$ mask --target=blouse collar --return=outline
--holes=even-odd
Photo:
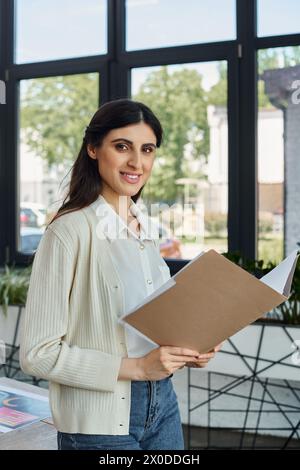
[[[157,239],[159,235],[158,232],[158,228],[156,224],[148,215],[144,213],[138,205],[131,199],[131,203],[129,209],[132,215],[135,216],[140,226],[140,237],[132,230],[127,226],[125,221],[114,209],[110,203],[105,199],[103,195],[99,195],[97,199],[92,204],[97,216],[100,218],[99,222],[104,233],[111,241],[117,239],[124,239],[128,238],[127,230],[136,238],[140,240],[150,239],[149,240]]]

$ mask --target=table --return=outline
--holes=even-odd
[[[0,433],[0,450],[57,450],[57,431],[53,424],[51,417],[39,421],[23,428],[5,433]],[[29,384],[4,377],[0,377],[0,384],[10,386],[23,391],[32,392],[44,396],[48,396],[48,390]]]

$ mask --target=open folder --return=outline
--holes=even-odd
[[[135,331],[158,345],[186,347],[204,353],[210,350],[214,347],[286,300],[289,296],[293,277],[299,254],[297,249],[293,252],[264,277],[258,279],[213,249],[202,253],[192,260],[132,310],[126,313],[119,319],[120,323],[130,325]]]

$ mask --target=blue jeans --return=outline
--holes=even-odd
[[[181,421],[176,394],[174,390],[171,376],[158,381],[131,381],[131,405],[129,431],[128,435],[76,434],[59,432],[57,435],[58,446],[58,450],[161,450],[184,450],[184,442]]]

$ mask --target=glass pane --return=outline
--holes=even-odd
[[[258,120],[258,171],[259,193],[259,222],[258,245],[258,257],[266,262],[270,261],[277,262],[297,247],[297,243],[300,242],[300,220],[298,216],[298,209],[300,205],[300,185],[299,181],[300,169],[300,160],[299,156],[300,140],[299,128],[300,114],[300,81],[295,79],[299,77],[300,65],[300,47],[289,47],[260,50],[258,56],[258,63],[260,78],[258,82],[258,101],[259,105]]]
[[[135,50],[200,43],[230,40],[236,38],[235,5],[235,0],[189,0],[186,3],[181,0],[126,0],[127,33],[126,46],[127,50]]]
[[[300,33],[300,4],[299,0],[258,0],[258,36],[271,36]]]
[[[163,145],[158,150],[152,173],[143,192],[141,201],[147,208],[148,214],[159,223],[161,235],[160,253],[166,258],[178,258],[191,259],[205,249],[213,248],[220,252],[227,251],[228,168],[227,95],[227,62],[209,62],[134,69],[132,71],[132,97],[147,104],[161,120],[165,135]]]
[[[98,107],[98,74],[94,73],[53,77],[24,80],[20,82],[20,135],[19,144],[20,206],[19,221],[20,231],[19,250],[29,254],[35,251],[47,223],[61,205],[64,197],[68,182],[68,173],[78,154],[81,145],[85,127]]]
[[[16,0],[16,63],[26,63],[92,55],[103,54],[107,52],[107,24],[106,0]]]

